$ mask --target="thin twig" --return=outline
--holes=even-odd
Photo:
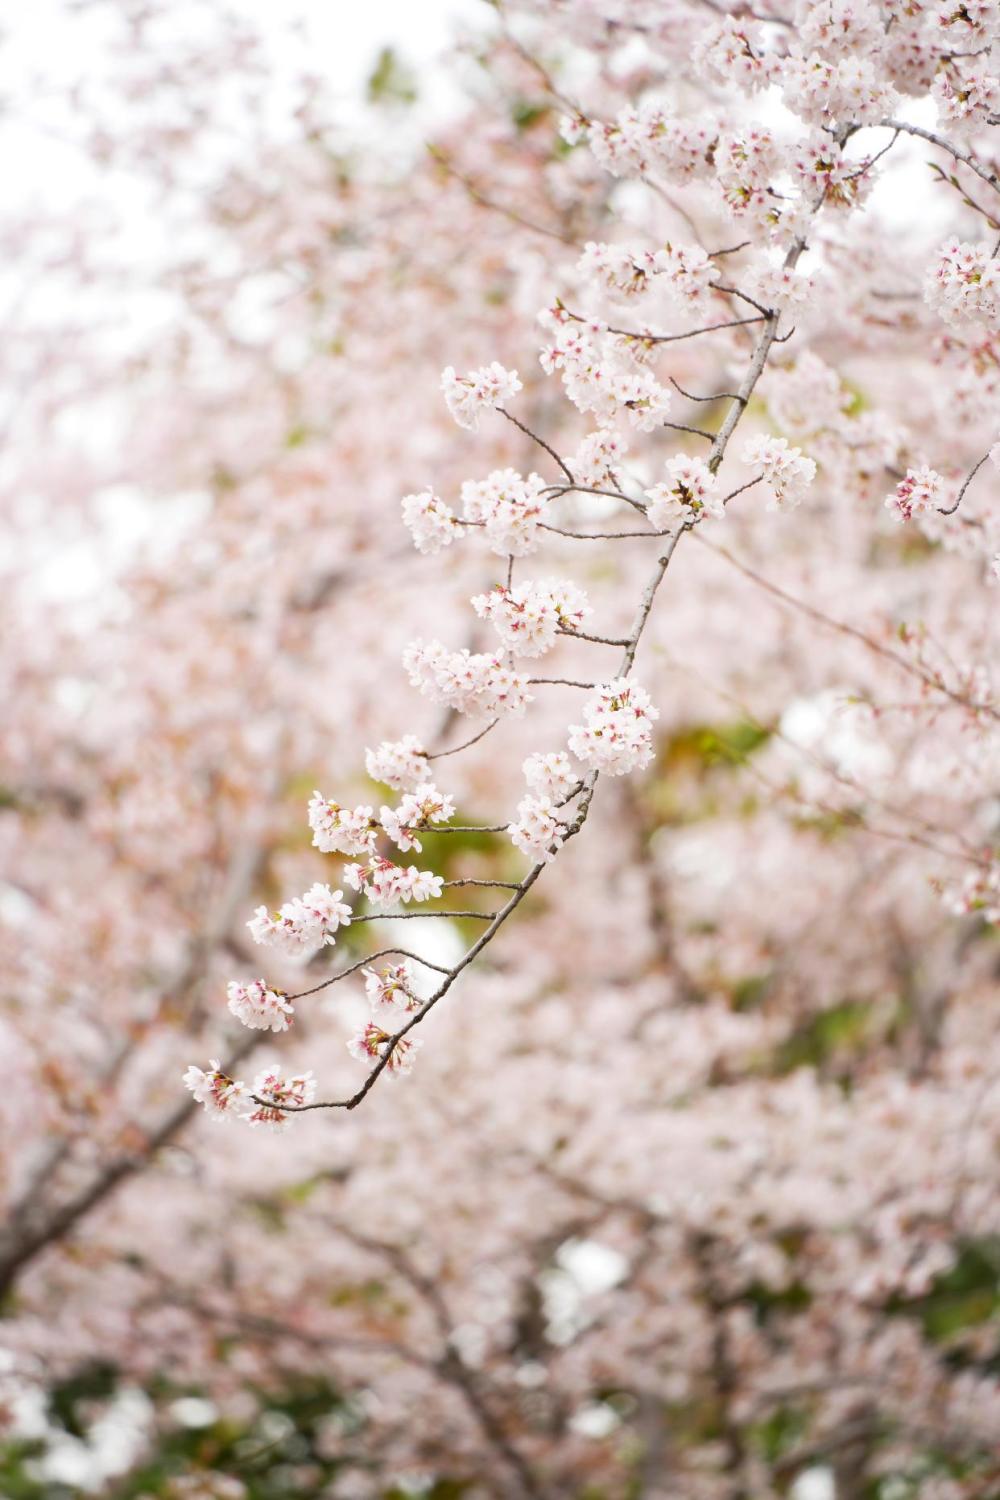
[[[425,754],[424,758],[430,761],[450,756],[459,753],[477,743],[499,724],[499,718],[493,720],[483,729],[470,739],[450,749]]]
[[[710,283],[711,288],[726,295],[735,296],[758,310],[764,319],[772,319],[775,315],[774,310],[766,307],[747,294],[735,287],[730,287],[720,283]],[[758,318],[745,321],[754,322],[762,320]]]
[[[357,916],[352,915],[351,926],[364,922],[386,920],[400,920],[424,918],[469,918],[481,920],[492,920],[493,914],[474,911],[445,909],[447,910],[413,911],[400,912],[394,911],[375,912]]]
[[[596,532],[582,533],[574,532],[545,523],[539,523],[539,528],[557,535],[577,541],[587,541],[639,539],[647,539],[661,537],[669,533],[663,530],[655,530],[651,529],[642,531],[637,530],[613,532]]]
[[[503,407],[498,407],[497,410],[522,432],[548,453],[566,476],[571,486],[575,486],[575,478],[565,462],[549,444]]]
[[[394,955],[411,959],[429,968],[441,973],[448,973],[447,968],[432,962],[411,951],[392,947],[388,947],[370,954],[346,968],[339,971],[313,987],[304,991],[286,995],[287,1000],[298,1000],[318,992],[357,972],[358,970],[384,956]]]
[[[722,399],[739,400],[739,396],[735,393],[725,391],[707,396],[697,396],[684,389],[673,376],[668,376],[670,383],[687,399],[701,403],[714,403]]]
[[[580,493],[613,498],[624,502],[641,513],[645,515],[645,508],[640,501],[636,500],[620,491],[614,491],[574,484],[548,486],[542,493],[556,498],[567,493]]]
[[[520,890],[520,882],[510,882],[490,879],[470,878],[461,878],[444,881],[444,888],[450,888],[470,886],[516,890]]]
[[[672,343],[726,329],[754,324],[763,320],[760,316],[751,318],[734,319],[676,334],[656,334],[646,331],[623,329],[609,326],[606,331],[613,335],[649,345]],[[572,311],[564,305],[562,309],[572,320],[582,323],[587,323],[591,320]],[[733,289],[719,287],[716,289],[729,292]]]
[[[563,627],[559,627],[558,634],[568,638],[606,645],[625,647],[628,643],[627,638],[610,638]]]
[[[660,426],[673,430],[692,434],[698,436],[710,442],[714,441],[714,434],[706,430],[692,426],[668,422],[662,422]]]
[[[972,481],[990,456],[991,448],[978,461],[967,476],[960,489],[954,504],[949,507],[938,507],[938,513],[944,516],[953,515],[958,509]]]

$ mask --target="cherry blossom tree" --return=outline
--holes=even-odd
[[[229,18],[189,50],[165,10],[129,5],[110,21],[116,70],[76,106],[89,159],[150,186],[170,237],[123,285],[102,224],[32,223],[27,257],[71,288],[70,313],[23,321],[7,363],[31,373],[7,476],[9,700],[26,706],[4,726],[5,1187],[10,1205],[0,1244],[10,1361],[3,1371],[17,1493],[47,1496],[58,1458],[50,1424],[36,1453],[23,1447],[29,1393],[88,1439],[131,1399],[131,1441],[107,1495],[752,1497],[784,1494],[963,1500],[997,1493],[1000,1089],[997,625],[1000,276],[1000,12],[950,0],[550,0],[499,5],[454,56],[470,102],[422,154],[386,62],[375,119],[353,134],[331,106],[314,58],[266,109],[274,56]],[[96,585],[74,587],[89,529],[105,524]],[[123,516],[140,518],[131,550],[108,561]]]

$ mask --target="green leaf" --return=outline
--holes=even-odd
[[[412,70],[399,56],[393,47],[387,46],[382,48],[367,82],[367,96],[370,103],[382,106],[408,106],[413,104],[418,96],[416,77]]]

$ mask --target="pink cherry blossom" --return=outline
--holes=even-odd
[[[235,981],[230,982],[227,988],[228,996],[228,1008],[246,1027],[263,1030],[284,1031],[291,1025],[294,1008],[288,1001],[284,993],[269,987],[262,978],[245,984]]]
[[[449,366],[442,372],[441,386],[449,412],[459,426],[472,430],[478,429],[481,413],[500,407],[512,399],[523,387],[516,371],[509,371],[495,361],[489,365],[463,376],[457,376],[453,367]]]

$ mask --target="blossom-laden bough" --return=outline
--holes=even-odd
[[[567,145],[587,148],[613,177],[653,182],[727,215],[746,237],[735,248],[712,251],[696,240],[659,246],[588,242],[574,270],[586,301],[628,305],[640,327],[622,328],[599,312],[573,312],[560,295],[539,315],[547,340],[539,355],[543,372],[560,378],[568,402],[596,426],[568,460],[517,411],[522,377],[496,360],[461,375],[449,364],[440,380],[446,406],[459,427],[477,434],[485,418],[505,417],[556,466],[562,478],[507,468],[462,484],[460,512],[430,488],[403,497],[402,516],[419,553],[479,542],[507,561],[505,582],[470,600],[477,615],[494,626],[499,645],[480,652],[417,638],[402,658],[413,688],[449,712],[490,721],[468,741],[473,747],[506,718],[529,713],[538,687],[570,686],[586,690],[580,724],[568,724],[564,745],[533,753],[530,766],[559,765],[558,777],[533,772],[506,834],[534,862],[478,936],[423,1000],[405,1006],[392,1030],[371,1021],[346,1044],[353,1057],[374,1062],[362,1086],[344,1098],[318,1101],[288,1085],[288,1107],[236,1080],[213,1088],[195,1068],[188,1083],[207,1108],[283,1125],[291,1112],[359,1106],[382,1075],[410,1072],[415,1041],[411,1034],[507,922],[535,883],[587,821],[599,780],[642,770],[652,762],[656,706],[631,673],[664,576],[683,538],[759,483],[771,510],[788,513],[802,503],[817,478],[817,460],[783,436],[757,432],[746,440],[728,487],[721,469],[775,352],[795,337],[797,320],[834,289],[828,251],[853,215],[862,214],[881,169],[907,134],[928,139],[1000,194],[998,178],[960,139],[969,126],[993,125],[1000,83],[981,68],[1000,31],[1000,19],[985,6],[880,7],[869,0],[827,0],[803,7],[794,29],[781,16],[728,14],[701,34],[693,54],[701,75],[740,94],[777,90],[794,123],[784,131],[747,120],[743,109],[693,119],[646,99],[605,121],[574,105],[561,124]],[[656,538],[656,552],[613,674],[595,681],[530,676],[526,663],[574,636],[582,646],[610,640],[580,629],[593,608],[574,579],[515,578],[515,569],[542,548],[548,531],[583,541],[592,534],[550,525],[553,503],[574,493],[609,498],[634,524],[602,539]],[[398,864],[392,854],[423,849],[417,833],[447,834],[455,800],[429,780],[431,755],[410,732],[365,753],[369,768],[404,795],[397,807],[344,809],[316,792],[309,813],[317,848],[364,856],[341,870],[343,882],[368,900],[373,915],[441,898],[446,882],[431,870]],[[946,326],[988,337],[1000,329],[1000,247],[952,237],[925,271],[924,297]],[[722,414],[713,431],[668,419],[678,382],[669,367],[672,345],[735,331],[746,338],[735,390],[718,398]],[[334,943],[337,926],[353,919],[341,893],[319,885],[271,915],[262,907],[249,925],[257,943],[295,948]],[[903,522],[954,516],[985,455],[956,492],[927,462],[907,468],[884,503]],[[680,451],[663,463],[664,480],[644,489],[629,478],[625,458],[639,439],[668,432],[690,434],[708,444],[704,456]],[[287,1030],[291,1003],[259,981],[235,987],[230,1009],[249,1026]],[[901,100],[929,80],[952,140],[896,118]],[[992,920],[996,859],[980,854],[963,890]],[[671,333],[637,317],[648,303],[698,325]],[[980,523],[979,548],[998,569],[996,519]],[[973,714],[997,715],[992,705],[961,695]],[[454,907],[404,913],[453,920]]]
[[[6,987],[0,1275],[13,1370],[0,1395],[44,1384],[63,1394],[96,1351],[150,1397],[175,1436],[174,1389],[215,1400],[221,1424],[188,1437],[204,1487],[235,1495],[238,1481],[198,1467],[257,1396],[318,1372],[327,1405],[309,1462],[294,1431],[278,1483],[393,1492],[417,1483],[513,1496],[674,1492],[698,1500],[791,1492],[814,1482],[883,1500],[982,1500],[996,1491],[996,861],[996,469],[999,356],[991,302],[997,239],[996,55],[990,6],[819,4],[561,0],[490,7],[489,87],[425,162],[406,161],[406,123],[388,115],[388,170],[344,155],[313,90],[279,143],[256,106],[243,159],[206,193],[218,154],[192,119],[217,58],[201,46],[176,70],[152,4],[106,7],[149,43],[153,79],[128,77],[128,138],[85,85],[96,158],[155,176],[146,227],[199,211],[225,256],[210,264],[178,233],[170,276],[121,266],[93,220],[73,206],[29,242],[121,318],[122,338],[78,326],[89,296],[58,299],[43,330],[14,327],[3,351],[18,377],[36,357],[42,389],[11,414],[23,458],[5,521],[47,561],[90,491],[86,530],[135,493],[157,502],[154,539],[83,605],[77,553],[48,593],[10,585],[0,598],[8,633],[0,932]],[[546,866],[515,914],[420,1027],[399,1035],[538,864]],[[190,1054],[196,1091],[263,1128],[188,1129],[202,1107],[177,1081]],[[113,452],[80,451],[108,394],[135,418]],[[396,1040],[366,1109],[294,1116],[298,1106],[352,1097]],[[622,663],[654,564],[676,545],[631,665]],[[646,719],[606,741],[601,729],[625,682]],[[740,393],[770,312],[781,318],[754,390]],[[437,382],[450,359],[461,413],[479,425],[456,430]],[[535,365],[528,319],[542,302],[546,374]],[[709,459],[735,402],[740,426],[716,470]],[[144,337],[136,289],[169,315]],[[811,226],[796,228],[803,194],[825,197]],[[588,754],[636,764],[607,776]]]

